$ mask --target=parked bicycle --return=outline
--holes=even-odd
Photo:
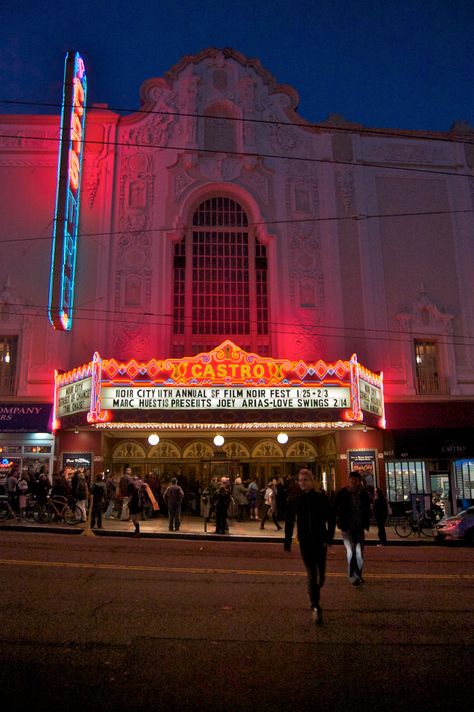
[[[435,533],[434,527],[436,522],[427,512],[417,516],[413,516],[413,512],[408,511],[406,517],[397,520],[394,525],[394,529],[398,536],[405,538],[411,535],[412,533],[418,536],[433,537]]]
[[[4,521],[8,519],[25,519],[31,522],[39,521],[39,512],[37,503],[31,495],[27,495],[26,507],[19,512],[14,510],[7,498],[0,498],[0,521]]]
[[[82,518],[82,510],[77,504],[70,505],[67,498],[57,495],[52,497],[48,497],[44,505],[37,504],[38,510],[38,521],[44,523],[48,523],[52,521],[62,521],[71,526],[75,525],[81,522]]]

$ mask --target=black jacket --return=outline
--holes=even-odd
[[[330,504],[326,494],[312,490],[306,493],[301,490],[286,501],[285,522],[285,537],[284,548],[290,551],[294,527],[295,519],[297,523],[297,534],[301,549],[321,546],[325,543],[331,543],[334,533],[333,520],[330,509]]]
[[[336,521],[338,528],[342,531],[348,531],[350,525],[351,513],[351,493],[347,487],[343,487],[337,494],[335,500],[335,509]],[[370,526],[370,499],[366,490],[362,486],[358,491],[358,495],[360,499],[362,522],[362,528],[368,531]]]

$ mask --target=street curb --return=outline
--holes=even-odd
[[[190,540],[235,542],[246,543],[266,543],[283,544],[284,538],[277,539],[263,536],[228,534],[221,535],[210,532],[186,532],[182,531],[178,533],[170,532],[140,532],[140,539]],[[133,531],[117,530],[86,530],[82,528],[52,526],[32,525],[0,524],[0,531],[41,532],[51,534],[82,535],[87,531],[98,537],[104,537],[133,538]],[[434,546],[453,542],[442,542],[429,538],[419,539],[402,538],[387,541],[386,547],[403,546]],[[365,546],[377,546],[377,540],[365,539]],[[344,545],[342,540],[336,539],[332,545]]]

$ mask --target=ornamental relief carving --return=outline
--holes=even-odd
[[[173,127],[177,120],[178,110],[178,95],[165,88],[166,84],[161,80],[150,80],[142,86],[142,96],[150,113],[144,113],[145,118],[140,120],[132,127],[125,131],[121,140],[125,144],[132,147],[151,146],[158,148],[166,147],[170,139]]]
[[[119,444],[113,449],[112,454],[112,458],[121,459],[126,459],[145,458],[145,451],[143,447],[137,443],[132,441],[126,441]]]
[[[253,458],[281,458],[284,456],[282,448],[275,442],[271,440],[265,440],[260,442],[253,448],[251,456]]]
[[[147,453],[148,459],[160,458],[171,459],[181,459],[181,453],[179,447],[173,442],[165,440],[161,440],[158,444],[150,448]]]
[[[433,302],[428,298],[423,287],[420,291],[420,299],[414,303],[403,312],[398,313],[395,317],[399,324],[400,331],[405,332],[417,331],[419,333],[432,333],[449,335],[453,333],[453,324],[455,316],[443,311]]]
[[[148,325],[144,324],[128,324],[124,327],[117,327],[113,339],[113,348],[117,358],[125,360],[133,357],[138,359],[144,359],[150,356],[150,330]],[[126,315],[125,320],[137,320],[136,315]]]
[[[336,185],[341,204],[345,209],[347,213],[353,209],[354,197],[354,181],[353,170],[350,168],[336,170]]]
[[[250,452],[247,446],[241,442],[235,441],[231,441],[224,444],[222,448],[226,454],[229,459],[244,459],[250,457]]]
[[[318,457],[318,451],[312,444],[305,441],[297,441],[292,443],[287,449],[286,456],[288,458],[294,458],[292,457],[301,458],[312,459]]]
[[[308,361],[314,360],[318,354],[324,353],[327,348],[326,340],[321,336],[316,335],[319,329],[317,325],[321,323],[321,319],[318,315],[314,322],[314,326],[310,326],[306,323],[296,322],[294,328],[295,333],[292,339],[293,353],[303,360]]]
[[[184,449],[183,454],[183,459],[204,459],[209,460],[213,458],[214,454],[214,450],[212,446],[205,442],[193,442]]]
[[[5,133],[0,139],[0,147],[4,150],[12,150],[16,151],[26,149],[33,151],[39,151],[46,152],[53,151],[57,163],[57,142],[60,136],[60,129],[35,131],[29,128],[26,131],[20,130]]]
[[[300,167],[296,162],[292,162],[289,168],[290,174],[286,181],[286,206],[288,215],[301,216],[301,220],[292,222],[288,230],[289,244],[289,286],[291,303],[294,308],[311,309],[324,307],[324,276],[320,266],[322,262],[319,224],[313,218],[319,214],[319,200],[317,179],[311,174],[313,169],[309,163],[304,161]],[[301,173],[306,174],[306,180],[302,182]]]

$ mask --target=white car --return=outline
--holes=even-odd
[[[443,519],[436,525],[435,530],[436,537],[438,541],[463,541],[469,545],[474,546],[474,506],[471,506],[453,516]]]

